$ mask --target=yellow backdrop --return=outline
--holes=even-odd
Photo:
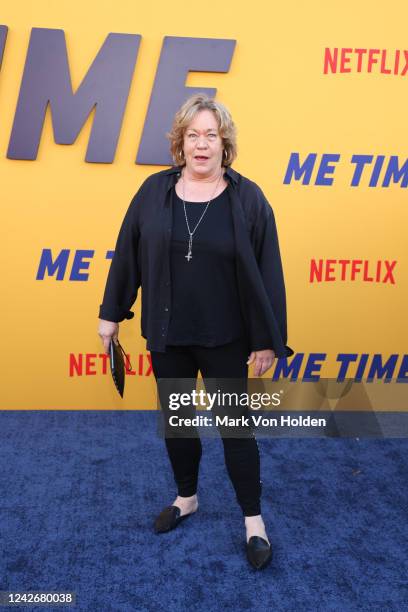
[[[108,373],[103,374],[102,345],[97,334],[97,315],[110,262],[104,256],[112,248],[129,201],[145,177],[163,167],[134,164],[164,36],[182,36],[237,39],[229,73],[190,73],[186,85],[217,88],[217,98],[228,106],[238,127],[239,156],[233,167],[260,184],[276,214],[287,288],[289,345],[299,353],[326,353],[321,376],[335,376],[338,370],[337,353],[403,354],[406,346],[407,251],[406,247],[407,191],[397,183],[369,188],[369,172],[365,170],[357,187],[350,186],[354,168],[351,159],[354,154],[397,156],[401,167],[406,160],[408,75],[381,73],[378,62],[369,73],[366,61],[358,73],[355,54],[349,54],[350,72],[324,74],[325,49],[360,48],[386,50],[389,58],[406,45],[407,4],[391,0],[384,6],[365,0],[328,3],[323,0],[287,4],[255,0],[249,3],[171,3],[161,0],[144,4],[127,1],[52,2],[39,0],[3,4],[1,22],[9,28],[0,76],[0,129],[3,242],[1,261],[3,327],[2,342],[2,409],[147,409],[155,407],[154,379],[149,370],[145,340],[140,337],[140,298],[135,305],[135,319],[121,323],[120,339],[130,354],[135,374],[126,378],[125,400],[120,400]],[[10,160],[6,155],[32,26],[64,29],[73,86],[78,87],[109,32],[141,34],[142,38],[114,163],[98,164],[84,162],[93,117],[92,113],[73,146],[56,145],[49,109],[36,161]],[[311,260],[366,259],[373,268],[378,260],[397,261],[393,271],[395,283],[367,282],[359,275],[328,282],[310,282]],[[94,250],[87,282],[58,281],[53,277],[35,280],[42,249],[70,249],[69,270],[76,249]],[[283,184],[291,153],[305,160],[308,154],[340,154],[331,185],[316,185],[317,166],[308,185],[296,180]],[[70,365],[83,359],[82,375],[70,371]]]

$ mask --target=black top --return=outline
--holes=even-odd
[[[167,338],[167,345],[197,345],[209,347],[221,345],[236,339],[245,333],[239,298],[235,265],[235,242],[231,209],[227,190],[225,190],[211,201],[193,236],[191,260],[187,259],[189,236],[184,211],[183,202],[174,191],[174,198],[172,236],[170,251],[170,270],[172,287],[171,306],[171,313]],[[186,202],[186,212],[191,232],[193,231],[208,202]]]
[[[174,166],[149,175],[142,183],[130,202],[118,234],[99,313],[100,318],[109,321],[120,322],[135,316],[130,309],[136,300],[141,287],[141,335],[147,339],[146,349],[165,353],[171,312],[170,254],[174,187],[181,176],[182,166]],[[294,354],[293,349],[287,345],[287,322],[285,286],[277,231],[273,211],[261,189],[256,183],[228,166],[225,170],[224,176],[228,183],[227,193],[230,200],[236,246],[236,271],[241,302],[249,337],[251,351],[272,348],[278,358],[284,358]]]

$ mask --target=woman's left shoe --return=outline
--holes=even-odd
[[[182,515],[180,517],[181,512],[180,508],[176,506],[172,505],[163,509],[160,513],[155,520],[154,525],[154,529],[155,533],[164,533],[169,531],[173,529],[178,526],[178,524],[193,514],[195,512]]]
[[[247,557],[252,567],[258,570],[262,569],[268,565],[272,558],[272,548],[270,544],[264,539],[258,536],[252,536],[249,540],[246,545]]]

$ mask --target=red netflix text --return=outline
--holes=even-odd
[[[366,48],[325,48],[323,70],[324,74],[333,73],[349,73],[353,72],[360,73],[370,73],[374,72],[384,74],[405,76],[408,72],[408,50],[393,50]]]
[[[353,259],[311,259],[309,282],[316,282],[353,281],[360,280],[365,282],[386,283],[395,284],[395,279],[393,273],[397,261],[379,260],[375,262],[370,262],[369,260]]]
[[[104,353],[83,353],[75,354],[71,353],[69,356],[69,376],[91,376],[99,374],[105,374],[110,373],[109,355]],[[150,376],[152,372],[151,354],[140,354],[131,359],[129,353],[127,356],[132,365],[133,369],[124,369],[127,376]]]

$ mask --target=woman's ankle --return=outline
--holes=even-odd
[[[268,541],[269,544],[269,539],[266,533],[265,525],[261,514],[253,516],[245,516],[245,525],[246,529],[247,541],[253,536],[257,536],[262,538]]]
[[[175,505],[181,509],[181,515],[188,513],[193,512],[198,509],[198,503],[197,494],[192,495],[194,496],[184,497],[178,495],[173,505]]]

